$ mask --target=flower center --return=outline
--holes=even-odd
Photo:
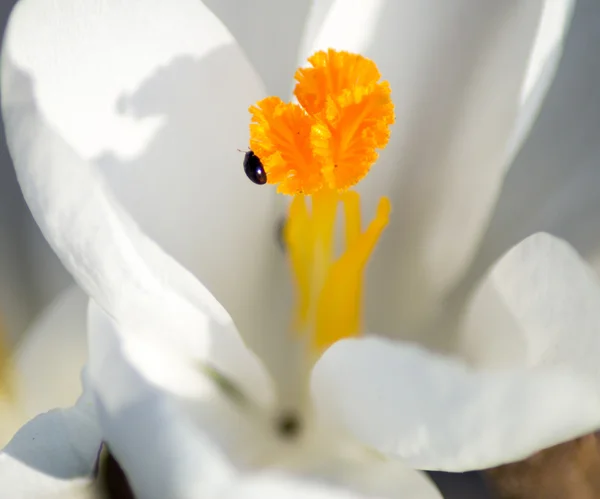
[[[285,439],[293,439],[299,436],[302,431],[302,423],[300,415],[294,411],[285,411],[277,418],[276,427],[277,431],[280,436]]]
[[[299,103],[284,103],[277,97],[269,97],[251,106],[250,147],[264,171],[267,183],[278,184],[278,193],[294,195],[285,229],[284,236],[298,290],[294,329],[307,337],[314,353],[318,354],[339,339],[358,335],[361,329],[361,309],[364,268],[389,218],[390,204],[388,198],[381,198],[375,217],[364,232],[361,227],[359,194],[348,190],[366,175],[377,158],[377,150],[386,146],[390,135],[389,127],[395,120],[389,82],[380,82],[380,74],[374,62],[359,55],[330,49],[313,54],[308,60],[312,67],[299,69],[295,76],[297,83],[294,93]],[[336,258],[334,251],[336,215],[341,203],[345,216],[345,241],[343,253]]]

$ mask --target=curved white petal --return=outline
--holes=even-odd
[[[69,407],[73,405],[81,393],[79,378],[87,357],[86,327],[85,322],[87,299],[79,288],[73,287],[59,295],[56,299],[19,338],[18,343],[11,354],[10,396],[0,399],[0,445],[6,443],[21,425],[34,416],[58,407]]]
[[[226,491],[219,495],[219,499],[274,499],[284,497],[291,499],[357,499],[364,497],[352,492],[338,489],[330,485],[325,484],[321,485],[310,484],[284,475],[268,475],[252,476],[235,484]]]
[[[538,231],[545,231],[565,239],[577,249],[586,259],[598,262],[600,225],[600,219],[597,215],[600,209],[600,172],[597,159],[600,154],[600,144],[595,139],[600,132],[600,102],[596,97],[600,79],[600,66],[594,47],[600,44],[600,33],[597,27],[600,20],[600,4],[592,0],[583,0],[576,3],[571,27],[565,40],[564,51],[554,80],[545,100],[544,105],[527,141],[518,155],[506,179],[497,209],[477,262],[480,271],[484,270],[507,250],[522,239]]]
[[[86,321],[87,297],[79,288],[73,286],[59,296],[43,313],[23,335],[15,351],[16,391],[16,401],[26,417],[31,417],[56,407],[68,407],[74,404],[81,391],[79,376],[87,358]]]
[[[103,435],[113,453],[129,477],[134,488],[141,497],[155,498],[164,497],[183,498],[214,495],[246,493],[246,477],[261,473],[261,469],[287,470],[296,482],[301,476],[310,481],[322,481],[366,495],[377,493],[377,497],[411,497],[429,499],[441,497],[433,484],[425,475],[396,462],[387,462],[353,443],[339,442],[327,432],[317,432],[307,423],[305,433],[295,440],[283,438],[275,430],[273,408],[257,405],[243,393],[237,393],[214,381],[182,354],[142,341],[135,335],[119,327],[96,306],[91,305],[89,318],[90,352],[90,371],[97,398],[98,413]]]
[[[596,274],[567,243],[548,234],[540,233],[528,238],[509,251],[490,271],[477,290],[470,305],[461,335],[461,353],[476,366],[518,366],[561,365],[585,375],[600,390],[600,372],[597,365],[600,354],[600,283]]]
[[[494,206],[503,178],[516,149],[536,114],[560,54],[562,35],[568,23],[571,2],[532,1],[524,2],[423,1],[419,2],[389,0],[355,3],[351,9],[341,0],[334,3],[311,47],[346,48],[364,53],[377,63],[384,78],[390,81],[396,108],[397,123],[393,127],[391,141],[368,177],[359,187],[375,209],[375,197],[391,193],[394,211],[371,269],[367,320],[371,329],[426,341],[418,327],[423,321],[435,316],[433,308],[437,299],[455,283],[470,263]],[[549,14],[546,6],[553,3],[557,8]]]
[[[261,331],[276,329],[270,314],[259,313],[272,298],[276,303],[280,296],[280,273],[285,271],[284,261],[275,243],[276,216],[272,188],[253,185],[242,172],[243,154],[237,150],[248,147],[249,106],[264,95],[264,88],[229,32],[201,2],[195,0],[69,1],[51,4],[42,0],[21,0],[11,16],[4,45],[5,65],[13,65],[30,76],[35,86],[35,95],[16,97],[15,90],[5,85],[3,95],[7,131],[12,155],[18,169],[22,170],[23,154],[14,144],[20,140],[43,163],[48,175],[55,173],[52,163],[70,161],[52,148],[62,149],[61,139],[80,157],[93,163],[98,176],[104,177],[115,196],[147,234],[201,280],[254,342]],[[32,100],[40,114],[30,115],[27,128],[23,127],[24,110],[12,105],[16,99]],[[86,199],[80,177],[70,178],[63,165],[60,178]],[[64,218],[60,229],[67,240],[76,228],[66,229]],[[46,124],[56,132],[56,137],[42,134]]]
[[[317,3],[306,0],[297,0],[293,2],[283,2],[279,0],[256,0],[249,2],[242,0],[204,0],[204,4],[213,11],[231,32],[264,82],[269,95],[277,95],[287,101],[293,86],[292,77],[296,68],[296,63],[300,42],[309,10]]]
[[[83,289],[117,320],[137,332],[142,331],[142,337],[189,352],[190,356],[207,361],[244,384],[253,382],[256,378],[266,379],[262,368],[246,349],[226,312],[208,291],[183,268],[167,255],[142,233],[114,199],[95,169],[64,143],[38,114],[28,77],[11,63],[10,48],[3,58],[3,111],[7,127],[7,138],[22,189],[34,216],[46,238]],[[246,362],[239,362],[239,355],[247,358]]]
[[[77,402],[76,406],[66,409],[57,409],[38,416],[21,428],[0,454],[0,487],[6,496],[17,499],[44,498],[63,498],[70,499],[92,497],[90,487],[96,461],[101,445],[101,435],[97,424],[93,401],[88,390],[84,390],[84,394]]]
[[[223,450],[230,451],[230,446],[243,448],[245,443],[241,437],[251,422],[237,416],[239,407],[220,392],[217,384],[201,372],[201,365],[192,361],[172,346],[156,344],[149,338],[144,339],[119,326],[92,303],[89,308],[90,376],[95,391],[99,420],[103,436],[115,457],[125,471],[136,494],[147,499],[170,497],[176,499],[202,496],[211,497],[231,480],[235,471]]]
[[[407,479],[406,474],[396,474],[395,476],[391,473],[386,476],[371,469],[361,471],[357,469],[359,477],[353,480],[357,482],[364,480],[365,490],[342,489],[324,480],[320,483],[313,481],[301,481],[294,477],[283,474],[269,473],[256,474],[238,482],[221,495],[218,499],[278,499],[283,497],[291,499],[352,499],[383,498],[441,499],[442,497],[433,484],[423,477],[422,481]],[[387,465],[379,463],[381,468],[385,469]],[[416,477],[420,474],[412,472]]]
[[[39,229],[30,214],[19,187],[8,150],[3,142],[0,149],[0,335],[8,339],[8,343],[14,343],[27,328],[36,315],[47,305],[66,284],[72,282],[54,254],[39,232]],[[4,23],[9,13],[0,12],[0,18]],[[0,133],[4,136],[4,126],[0,123]]]
[[[565,39],[570,28],[576,0],[545,0],[543,6],[534,42],[531,51],[524,80],[520,90],[520,109],[510,142],[508,144],[508,157],[512,160],[521,147],[540,111],[540,107],[556,74],[558,64],[563,55]]]
[[[312,385],[317,407],[322,417],[329,418],[344,426],[353,434],[386,454],[399,457],[417,468],[456,471],[485,468],[522,459],[539,450],[593,431],[600,427],[600,397],[595,386],[586,379],[566,370],[552,369],[525,369],[478,371],[469,369],[458,361],[431,354],[417,347],[379,338],[340,341],[326,352],[315,368]]]
[[[33,320],[40,314],[63,292],[74,284],[73,278],[65,268],[42,234],[39,227],[28,209],[26,219],[23,223],[23,233],[25,257],[27,261],[29,277],[29,285],[32,290],[32,296],[34,300],[34,306],[31,311]]]
[[[433,482],[425,473],[413,469],[406,463],[396,460],[383,459],[382,456],[376,455],[369,460],[353,463],[346,462],[341,464],[331,463],[330,467],[316,474],[323,482],[346,488],[355,492],[358,497],[372,497],[430,499],[441,499],[442,496]],[[366,451],[371,453],[371,448]]]

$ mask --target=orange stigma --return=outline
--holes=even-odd
[[[380,74],[374,62],[360,55],[331,49],[318,52],[308,59],[311,67],[298,69],[295,76],[297,83],[294,93],[300,104],[286,103],[276,97],[267,97],[249,108],[253,120],[250,126],[250,147],[264,165],[268,183],[277,184],[279,193],[312,195],[323,189],[342,191],[356,184],[366,175],[377,158],[377,150],[386,146],[390,135],[389,126],[394,123],[394,109],[389,82],[380,82]]]

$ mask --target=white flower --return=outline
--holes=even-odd
[[[514,322],[501,332],[539,341],[516,368],[483,373],[396,340],[399,336],[442,339],[447,317],[440,300],[456,284],[472,260],[506,170],[532,120],[558,57],[561,36],[553,39],[540,70],[530,73],[528,64],[543,11],[541,2],[468,8],[446,3],[435,6],[411,2],[366,3],[354,12],[340,10],[337,2],[326,14],[315,8],[305,40],[306,48],[321,44],[362,50],[376,59],[393,88],[399,121],[393,141],[362,188],[365,203],[386,192],[394,202],[394,218],[373,265],[374,279],[365,296],[379,305],[366,320],[369,329],[389,336],[340,341],[326,351],[311,373],[309,404],[294,369],[298,345],[287,336],[287,284],[283,257],[272,237],[280,215],[276,200],[244,179],[238,149],[247,141],[247,106],[265,95],[261,84],[230,34],[201,3],[193,0],[48,3],[41,0],[22,0],[12,15],[3,54],[3,107],[9,145],[26,199],[49,242],[89,297],[90,383],[100,429],[98,434],[86,397],[73,410],[42,416],[23,428],[0,457],[0,482],[23,496],[23,472],[58,494],[71,478],[90,473],[101,438],[107,441],[140,497],[261,497],[298,486],[298,497],[332,493],[379,494],[386,496],[437,497],[427,478],[410,468],[458,470],[479,468],[523,458],[536,450],[590,431],[600,425],[598,381],[591,365],[573,365],[578,352],[562,350],[550,356],[546,348],[566,344],[569,331],[589,318],[587,360],[599,347],[593,340],[597,283],[572,250],[547,235],[534,236],[515,248],[492,272],[468,310],[467,326],[446,337],[464,339],[473,362],[484,362],[489,346],[475,344],[492,322],[480,322],[482,306],[492,307]],[[54,437],[57,420],[68,430],[78,426],[90,440],[73,454],[70,436],[36,446],[30,436]],[[466,61],[457,69],[441,49],[450,44]],[[552,309],[552,338],[537,335],[549,315]],[[82,458],[74,468],[67,466],[74,455]],[[47,468],[49,458],[66,466]],[[197,279],[165,253],[172,253]],[[540,276],[556,281],[540,287]],[[564,302],[567,288],[577,299]],[[435,101],[426,113],[423,98]],[[566,7],[557,33],[569,15]],[[498,310],[500,295],[507,308]]]

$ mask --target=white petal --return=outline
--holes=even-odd
[[[68,407],[74,404],[81,391],[79,376],[87,358],[86,321],[87,298],[79,288],[73,286],[59,296],[23,335],[15,353],[15,362],[18,404],[26,417],[31,417],[56,407]]]
[[[263,445],[263,439],[253,416],[254,401],[250,398],[240,405],[226,396],[225,390],[220,391],[217,383],[204,374],[199,365],[168,345],[154,344],[119,326],[97,307],[91,304],[89,314],[90,372],[97,399],[98,413],[103,435],[115,457],[127,474],[136,493],[143,498],[174,498],[211,497],[231,480],[236,472],[229,458],[245,459],[246,453],[260,452]]]
[[[88,494],[94,468],[101,444],[101,437],[96,421],[94,405],[89,392],[85,392],[74,407],[66,409],[57,409],[38,416],[21,428],[0,454],[0,487],[4,494],[16,499],[43,498],[71,498],[90,497]]]
[[[430,499],[441,499],[441,494],[430,478],[424,473],[413,469],[405,463],[395,460],[382,459],[381,455],[371,455],[369,461],[352,463],[346,462],[342,464],[332,462],[330,467],[316,474],[322,481],[352,490],[361,497],[376,497]],[[372,452],[368,448],[366,452]]]
[[[462,336],[462,353],[477,366],[516,366],[561,365],[585,375],[600,389],[600,372],[597,367],[600,354],[600,284],[597,276],[568,244],[547,234],[541,233],[528,238],[509,251],[492,269],[477,291],[470,306]]]
[[[219,496],[219,499],[274,499],[284,497],[291,499],[357,499],[363,496],[357,494],[349,491],[341,490],[329,485],[317,485],[302,481],[283,475],[270,475],[265,475],[252,476],[237,483]]]
[[[156,127],[168,117],[161,108],[176,102],[169,102],[168,88],[155,87],[162,82],[155,81],[152,90],[147,87],[155,71],[167,69],[177,59],[183,63],[204,58],[214,50],[240,52],[230,34],[201,3],[181,0],[167,4],[157,1],[144,2],[138,1],[128,2],[88,0],[83,2],[69,1],[51,5],[37,0],[23,0],[18,3],[10,17],[7,41],[9,52],[14,62],[35,77],[37,98],[42,114],[85,159],[110,152],[126,157],[135,157],[135,152],[143,150],[154,137]],[[153,91],[156,119],[145,119],[128,107],[132,98],[143,86]],[[256,92],[260,84],[253,78],[245,84]],[[181,82],[182,92],[191,82],[188,78]],[[199,87],[196,92],[199,97],[205,89]],[[252,74],[246,63],[244,71]],[[146,114],[150,109],[139,109]],[[116,108],[122,98],[120,109]]]
[[[72,287],[60,295],[22,335],[13,353],[13,373],[12,396],[0,401],[1,406],[0,411],[0,445],[6,443],[14,434],[17,429],[32,417],[58,407],[70,407],[75,403],[81,392],[79,376],[87,358],[86,319],[87,298],[78,288]]]
[[[293,499],[347,499],[386,498],[438,499],[442,497],[433,484],[426,477],[420,480],[412,480],[404,474],[400,474],[384,476],[373,469],[368,469],[355,481],[370,479],[370,491],[340,488],[324,480],[320,483],[315,481],[303,480],[283,474],[270,473],[256,474],[238,482],[219,497],[225,499],[278,499],[282,497]],[[386,469],[386,464],[378,463],[382,469]],[[360,470],[356,470],[360,476]],[[420,474],[412,472],[416,476]],[[378,484],[374,483],[379,480]]]
[[[3,96],[7,127],[12,156],[19,170],[36,156],[46,189],[50,188],[48,176],[56,180],[55,190],[67,182],[85,199],[83,179],[69,176],[66,165],[54,166],[54,162],[72,162],[60,152],[60,138],[83,160],[93,160],[95,168],[105,177],[120,202],[149,236],[200,279],[224,306],[252,341],[263,331],[277,329],[270,314],[260,313],[268,302],[280,300],[280,273],[285,272],[283,257],[275,244],[274,189],[253,185],[242,172],[243,154],[237,150],[247,148],[249,119],[248,106],[264,96],[263,87],[229,32],[203,4],[195,0],[75,1],[49,3],[43,0],[22,0],[11,15],[4,46],[5,60],[27,74],[36,83],[34,95],[17,97],[14,90],[5,84]],[[14,105],[16,99],[33,101],[40,114],[32,115],[28,127],[18,124],[26,110]],[[39,190],[29,195],[29,203],[39,203],[41,197],[57,195],[55,191]],[[75,227],[67,231],[64,218],[60,227],[64,239],[72,238]],[[28,149],[29,160],[14,144],[18,140]],[[54,137],[43,133],[46,124],[58,133]]]
[[[520,109],[508,149],[508,157],[512,159],[519,150],[538,115],[542,103],[556,74],[558,64],[562,57],[564,40],[570,27],[575,4],[575,0],[545,0],[522,87],[520,97]]]
[[[367,317],[370,329],[417,338],[419,323],[434,316],[431,306],[462,274],[470,262],[495,203],[503,177],[518,143],[515,133],[522,138],[537,111],[559,53],[563,30],[567,24],[570,1],[557,2],[563,15],[544,16],[544,1],[519,2],[425,1],[417,2],[389,0],[357,3],[350,10],[343,1],[335,2],[313,46],[343,48],[361,51],[377,63],[384,78],[390,81],[396,108],[397,123],[392,130],[392,139],[368,177],[359,188],[369,200],[391,192],[394,211],[370,271],[372,277],[367,295],[368,307],[373,313]],[[555,28],[542,35],[542,51],[536,35],[549,24]],[[529,71],[533,63],[539,71]]]
[[[227,490],[245,475],[242,471],[251,472],[248,467],[264,466],[287,470],[295,476],[329,483],[365,494],[376,493],[384,497],[440,498],[437,489],[426,476],[395,462],[388,462],[356,445],[341,445],[327,433],[313,433],[309,424],[303,439],[296,442],[280,438],[274,430],[272,414],[254,405],[252,400],[241,401],[222,390],[195,365],[163,347],[158,351],[150,344],[141,342],[120,328],[96,307],[92,305],[90,309],[89,331],[91,348],[90,370],[97,397],[98,412],[104,438],[141,497],[165,497],[182,498],[204,496]],[[245,487],[237,483],[234,487],[233,497]]]
[[[67,283],[72,282],[54,254],[39,232],[38,228],[29,211],[21,193],[7,148],[3,144],[0,149],[0,319],[2,335],[6,335],[11,343],[16,341],[43,307],[50,303],[57,293],[63,289]],[[1,18],[4,23],[7,13]]]
[[[480,270],[486,268],[511,247],[527,236],[538,231],[545,231],[565,239],[575,247],[586,259],[598,261],[597,257],[600,252],[600,219],[597,215],[600,209],[600,171],[597,160],[600,154],[600,144],[594,139],[600,132],[600,101],[596,97],[600,79],[600,69],[594,48],[600,43],[600,33],[597,28],[600,21],[600,4],[592,0],[576,2],[571,29],[566,37],[564,50],[555,79],[550,88],[543,107],[527,141],[518,155],[506,179],[495,216],[482,246],[482,252],[477,262]]]
[[[382,17],[386,4],[385,0],[377,0],[370,2],[345,2],[337,0],[324,0],[316,2],[311,11],[303,43],[300,64],[304,64],[307,57],[317,50],[332,48],[345,50],[366,55],[367,50],[375,37],[378,30],[385,27]],[[403,22],[402,18],[396,21]]]
[[[276,95],[288,101],[293,85],[292,77],[296,68],[296,63],[300,42],[308,12],[312,5],[320,2],[310,2],[306,0],[299,0],[292,2],[282,2],[278,0],[256,0],[249,2],[242,0],[204,0],[204,4],[212,10],[232,33],[264,82],[269,95]]]
[[[7,137],[24,195],[44,235],[83,289],[117,320],[143,335],[144,339],[170,344],[183,351],[189,350],[191,355],[207,360],[230,376],[239,378],[240,384],[249,383],[256,378],[248,375],[248,366],[264,379],[261,366],[249,355],[227,313],[202,285],[143,234],[113,198],[95,169],[81,158],[58,137],[39,115],[33,99],[30,79],[11,63],[10,52],[3,57],[3,110],[7,127]],[[239,354],[251,360],[245,363],[239,363]]]
[[[389,455],[400,457],[417,468],[456,471],[480,469],[523,459],[536,451],[590,432],[600,427],[600,398],[594,385],[566,370],[518,369],[502,371],[475,371],[452,359],[433,355],[420,348],[389,340],[367,338],[338,342],[326,352],[315,368],[312,386],[318,410],[322,416],[345,426],[355,436]]]
[[[79,378],[87,357],[87,344],[85,330],[85,322],[87,299],[78,288],[72,287],[57,298],[19,338],[19,342],[12,353],[11,378],[11,396],[0,399],[0,446],[5,444],[26,421],[39,414],[58,407],[69,407],[73,405],[81,393]]]
[[[42,234],[39,227],[33,218],[29,209],[27,209],[27,222],[23,222],[24,251],[27,259],[29,279],[29,285],[32,290],[32,295],[35,300],[31,320],[33,320],[64,291],[74,284],[73,278],[62,264]]]

